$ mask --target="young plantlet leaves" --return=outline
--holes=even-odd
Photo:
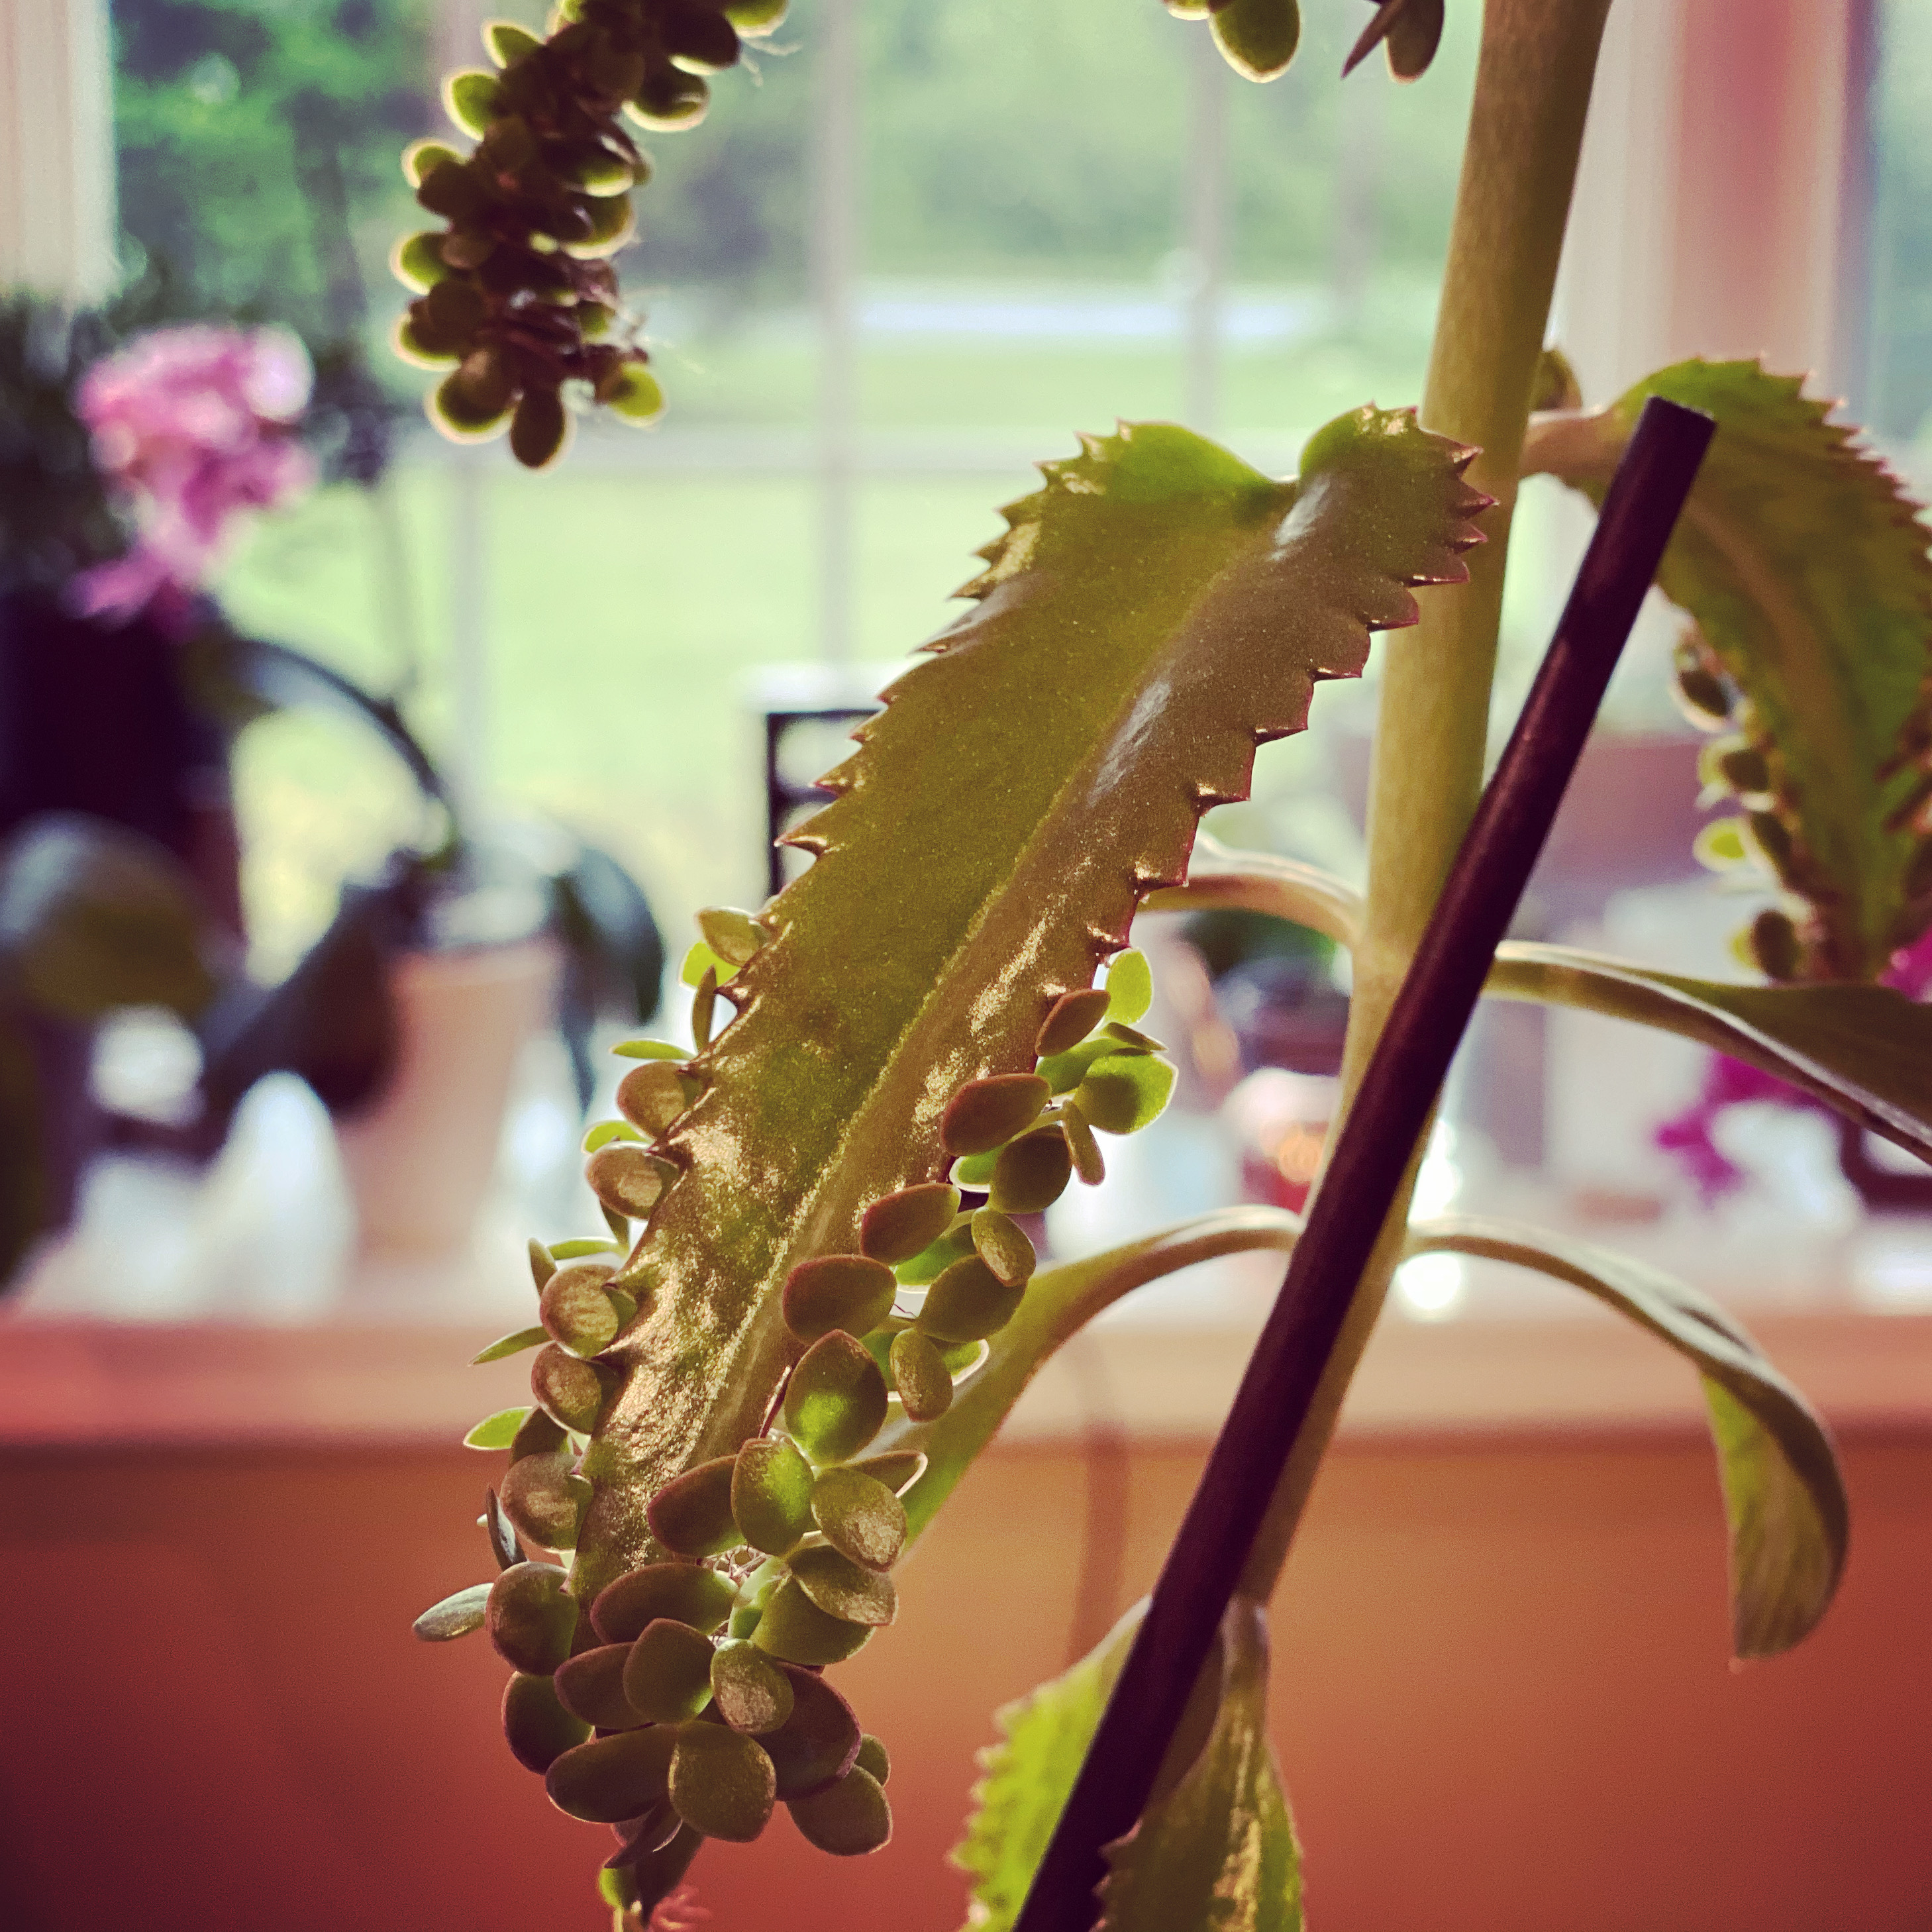
[[[476,1424],[463,1438],[464,1446],[479,1450],[507,1450],[531,1411],[526,1406],[499,1411]]]
[[[430,1642],[448,1642],[483,1627],[493,1585],[476,1585],[451,1595],[422,1613],[413,1622],[412,1632],[418,1640]]]
[[[654,1726],[590,1741],[562,1753],[548,1766],[545,1787],[552,1802],[567,1814],[586,1822],[615,1824],[638,1816],[667,1796],[670,1766],[680,1733],[676,1726]]]
[[[478,1522],[484,1529],[500,1570],[507,1570],[528,1559],[504,1513],[496,1489],[487,1488],[485,1510]]]
[[[677,1177],[677,1168],[658,1155],[634,1142],[616,1142],[598,1148],[586,1160],[584,1170],[586,1181],[608,1210],[634,1220],[648,1217],[664,1191]]]
[[[870,1332],[891,1312],[898,1283],[892,1270],[884,1263],[857,1255],[833,1255],[812,1258],[800,1262],[788,1276],[782,1291],[782,1304],[787,1326],[801,1341],[812,1342],[838,1329],[858,1336]]]
[[[631,1070],[621,1078],[616,1092],[616,1104],[626,1118],[647,1136],[654,1138],[667,1129],[688,1109],[702,1090],[701,1083],[674,1062],[651,1060]]]
[[[758,1435],[797,1347],[784,1324],[779,1290],[799,1260],[855,1244],[866,1207],[938,1171],[940,1116],[962,1085],[1030,1070],[1043,1008],[1058,990],[1088,985],[1148,892],[1183,878],[1200,812],[1244,793],[1256,743],[1302,728],[1316,680],[1358,673],[1372,630],[1414,621],[1413,584],[1458,580],[1482,498],[1461,481],[1469,452],[1417,430],[1411,417],[1360,410],[1312,438],[1296,480],[1276,482],[1186,430],[1132,424],[1050,468],[968,591],[974,608],[894,688],[832,785],[833,800],[790,838],[819,855],[759,916],[774,938],[740,970],[736,1017],[703,1060],[706,1090],[660,1143],[683,1172],[651,1216],[652,1304],[611,1351],[626,1377],[592,1445],[597,1492],[578,1554],[586,1595],[652,1554],[644,1501],[693,1462]],[[892,944],[880,944],[880,908],[892,907]]]
[[[794,1699],[792,1714],[776,1731],[763,1736],[760,1741],[776,1768],[777,1796],[786,1802],[842,1778],[852,1768],[861,1748],[862,1732],[850,1704],[824,1678],[813,1671],[780,1662],[778,1666],[792,1686]]]
[[[712,956],[730,968],[746,964],[770,940],[770,933],[754,916],[738,908],[714,907],[700,909],[697,916],[698,925]]]
[[[687,1828],[666,1798],[638,1819],[626,1821],[613,1828],[626,1836],[624,1844],[604,1862],[606,1870],[634,1865],[662,1850]]]
[[[552,1343],[538,1354],[531,1372],[531,1389],[542,1408],[566,1430],[584,1436],[593,1430],[610,1390],[605,1378],[596,1366]]]
[[[912,1261],[940,1239],[952,1226],[961,1204],[958,1190],[946,1182],[923,1183],[897,1192],[873,1203],[866,1211],[861,1223],[860,1248],[864,1255],[894,1267]]]
[[[632,1648],[626,1643],[611,1643],[584,1650],[566,1659],[555,1672],[554,1681],[559,1700],[565,1708],[599,1731],[614,1732],[636,1728],[647,1720],[630,1702],[623,1691],[623,1673]]]
[[[1106,1019],[1130,1025],[1144,1017],[1151,1005],[1153,988],[1150,966],[1144,954],[1135,948],[1117,952],[1109,964],[1104,989],[1108,996]]]
[[[1090,1126],[1076,1102],[1070,1099],[1063,1102],[1058,1118],[1069,1150],[1073,1171],[1084,1185],[1097,1186],[1105,1178],[1105,1166],[1102,1154]]]
[[[953,1163],[949,1174],[952,1183],[959,1190],[983,1192],[990,1185],[992,1177],[996,1167],[1000,1149],[962,1158]]]
[[[572,1458],[562,1451],[549,1454],[535,1454],[513,1460],[503,1479],[500,1498],[504,1513],[521,1538],[536,1546],[554,1550],[572,1550],[578,1540],[582,1515],[593,1496],[592,1484],[574,1472]]]
[[[696,1717],[710,1700],[710,1668],[713,1648],[710,1638],[691,1627],[670,1619],[659,1618],[650,1624],[629,1647],[622,1672],[622,1693],[632,1707],[648,1721],[670,1724]]]
[[[1001,1150],[992,1177],[988,1204],[1012,1214],[1042,1212],[1064,1193],[1072,1171],[1070,1153],[1061,1128],[1056,1124],[1022,1137]]]
[[[569,1654],[579,1607],[566,1589],[567,1574],[556,1565],[526,1562],[502,1572],[488,1589],[487,1622],[491,1640],[500,1655],[515,1669],[536,1675],[553,1672]]]
[[[685,956],[680,968],[680,981],[694,992],[702,988],[707,972],[714,975],[714,986],[722,986],[729,982],[736,970],[734,964],[702,940],[694,942]]]
[[[740,1537],[731,1510],[731,1490],[736,1458],[725,1456],[702,1464],[667,1484],[652,1498],[647,1508],[650,1532],[666,1549],[692,1558],[722,1553],[736,1546]]]
[[[842,1661],[856,1654],[871,1637],[874,1626],[850,1622],[823,1610],[811,1601],[796,1579],[788,1577],[766,1602],[752,1640],[759,1648],[781,1660],[806,1666],[821,1666]]]
[[[885,1420],[890,1398],[880,1369],[861,1343],[849,1334],[836,1331],[814,1342],[795,1366],[784,1396],[784,1412],[787,1430],[815,1462],[824,1464],[849,1461],[870,1442]]]
[[[890,1781],[890,1762],[887,1749],[882,1740],[874,1735],[867,1733],[862,1737],[856,1767],[866,1771],[883,1787]]]
[[[989,1206],[975,1211],[970,1222],[971,1237],[978,1256],[1002,1282],[1010,1286],[1023,1286],[1035,1271],[1038,1258],[1028,1236],[1008,1215]]]
[[[585,1721],[562,1707],[550,1674],[514,1673],[506,1685],[501,1706],[501,1722],[512,1754],[525,1768],[539,1774],[547,1772],[560,1756],[586,1740],[590,1727]]]
[[[1300,24],[1298,0],[1228,0],[1212,13],[1210,31],[1225,58],[1235,71],[1251,81],[1265,82],[1277,78],[1289,65],[1298,44]]]
[[[900,1264],[895,1270],[898,1280],[906,1286],[920,1286],[930,1282],[954,1262],[974,1252],[969,1216],[961,1216],[947,1231],[908,1262]],[[948,1190],[956,1196],[957,1189]]]
[[[702,1053],[710,1047],[712,1037],[718,990],[720,982],[715,970],[708,968],[700,981],[693,1000],[692,1026],[696,1050]]]
[[[774,1731],[786,1723],[793,1712],[794,1695],[791,1682],[780,1666],[750,1642],[734,1640],[720,1646],[713,1654],[711,1666],[711,1688],[718,1711],[732,1729],[756,1736]]]
[[[1083,1119],[1096,1130],[1123,1136],[1139,1131],[1159,1116],[1172,1095],[1176,1076],[1172,1064],[1154,1056],[1140,1053],[1115,1053],[1094,1062],[1072,1097]]]
[[[552,1244],[549,1251],[554,1260],[559,1264],[592,1256],[610,1257],[610,1267],[607,1272],[614,1270],[615,1259],[622,1251],[619,1244],[613,1240],[595,1238],[573,1238]]]
[[[543,1244],[532,1237],[527,1244],[528,1257],[534,1285],[539,1294],[557,1264],[554,1255]]]
[[[618,1312],[607,1286],[614,1270],[608,1264],[575,1263],[557,1268],[541,1292],[539,1306],[544,1327],[559,1345],[580,1357],[594,1356],[608,1346],[619,1331]]]
[[[608,1644],[632,1642],[651,1622],[662,1618],[685,1623],[708,1635],[723,1625],[736,1600],[736,1591],[728,1578],[717,1571],[691,1562],[646,1565],[615,1580],[598,1594],[590,1607],[592,1626]]]
[[[528,1456],[553,1454],[566,1446],[566,1431],[540,1408],[531,1409],[517,1431],[509,1448],[512,1465]]]
[[[916,1424],[935,1420],[951,1406],[953,1383],[940,1347],[927,1335],[913,1328],[894,1336],[889,1351],[889,1369],[892,1388],[901,1400],[908,1420]]]
[[[1047,1082],[1030,1072],[996,1075],[968,1083],[956,1094],[940,1118],[940,1143],[946,1153],[957,1157],[991,1153],[1025,1130],[1036,1118],[1050,1096]]]
[[[742,1445],[735,1460],[730,1492],[732,1514],[743,1542],[769,1556],[789,1552],[812,1528],[813,1472],[809,1463],[791,1443],[782,1438],[759,1438]]]
[[[682,1062],[689,1058],[688,1049],[673,1043],[644,1037],[620,1042],[610,1049],[617,1056],[646,1060],[667,1060]]]
[[[898,1607],[896,1591],[889,1576],[856,1563],[836,1550],[826,1546],[814,1546],[797,1552],[790,1560],[790,1574],[811,1602],[827,1614],[849,1622],[878,1627],[888,1626],[896,1620]]]
[[[1070,1050],[1085,1039],[1110,1012],[1112,995],[1107,988],[1093,988],[1070,992],[1060,996],[1052,1007],[1036,1038],[1034,1051],[1040,1059],[1047,1059]]]
[[[1086,1040],[1074,1048],[1040,1062],[1037,1071],[1048,1081],[1051,1092],[1056,1096],[1070,1092],[1078,1086],[1092,1062],[1118,1049],[1118,1042],[1105,1035]]]
[[[802,1836],[819,1850],[838,1856],[864,1856],[883,1849],[892,1835],[890,1805],[880,1782],[866,1770],[855,1765],[844,1778],[819,1791],[788,1802],[788,1810]]]
[[[645,1138],[638,1128],[627,1120],[607,1120],[594,1124],[584,1135],[580,1150],[588,1154],[614,1141],[639,1142]]]
[[[875,1570],[888,1570],[898,1558],[906,1541],[908,1517],[893,1486],[868,1471],[884,1465],[886,1474],[900,1480],[900,1486],[915,1478],[924,1458],[910,1456],[875,1458],[873,1463],[828,1469],[818,1478],[812,1496],[812,1514],[830,1545],[858,1564]]]
[[[682,1727],[670,1768],[669,1787],[672,1802],[686,1823],[708,1838],[739,1843],[750,1842],[760,1836],[775,1807],[776,1778],[772,1760],[754,1738],[712,1724],[692,1724]]]
[[[471,1359],[471,1366],[481,1365],[507,1358],[532,1347],[538,1346],[550,1340],[547,1330],[539,1326],[514,1332],[497,1340]]]
[[[1021,1304],[1025,1285],[1008,1286],[975,1254],[953,1264],[933,1284],[916,1320],[917,1328],[941,1343],[976,1343],[1004,1328]]]

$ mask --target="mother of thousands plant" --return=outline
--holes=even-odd
[[[708,910],[688,964],[696,1052],[640,1040],[586,1163],[609,1234],[532,1249],[540,1320],[482,1358],[533,1348],[533,1406],[489,1418],[467,1440],[509,1456],[485,1520],[501,1571],[424,1613],[426,1638],[485,1628],[512,1670],[502,1708],[510,1748],[566,1813],[615,1828],[602,1893],[632,1926],[678,1886],[704,1839],[754,1839],[782,1801],[813,1844],[856,1855],[886,1841],[888,1756],[825,1674],[896,1618],[892,1575],[1044,1359],[1093,1315],[1142,1282],[1215,1254],[1293,1246],[1295,1217],[1262,1208],[1217,1213],[1086,1260],[1042,1269],[1017,1220],[1103,1172],[1105,1138],[1142,1128],[1166,1103],[1174,1076],[1147,1034],[1148,965],[1125,945],[1136,910],[1243,905],[1321,929],[1354,953],[1344,1107],[1352,1098],[1478,793],[1513,501],[1531,471],[1598,493],[1649,394],[1705,410],[1720,430],[1660,580],[1688,616],[1679,694],[1716,739],[1706,770],[1744,809],[1708,842],[1730,862],[1761,866],[1774,901],[1744,938],[1759,983],[1718,984],[1554,946],[1503,944],[1490,970],[1493,996],[1582,1006],[1718,1046],[1921,1154],[1932,1154],[1932,1014],[1878,982],[1932,920],[1932,571],[1915,505],[1797,382],[1749,364],[1680,364],[1592,413],[1544,335],[1606,0],[1490,0],[1435,345],[1420,414],[1364,406],[1318,431],[1286,482],[1173,424],[1131,424],[1043,468],[944,630],[825,782],[834,800],[792,837],[816,862],[760,911]],[[1136,1834],[1116,1850],[1103,1907],[1114,1932],[1300,1924],[1298,1856],[1264,1731],[1264,1613],[1346,1386],[1399,1262],[1431,1250],[1503,1258],[1575,1285],[1645,1326],[1702,1376],[1726,1498],[1736,1652],[1766,1657],[1802,1639],[1829,1604],[1846,1550],[1847,1504],[1823,1426],[1729,1313],[1653,1268],[1511,1221],[1408,1221],[1406,1189],[1360,1284],[1234,1608]],[[566,0],[547,38],[488,29],[499,71],[452,81],[449,105],[476,148],[414,151],[422,200],[451,225],[403,244],[399,266],[420,287],[405,344],[450,368],[433,410],[465,433],[507,422],[524,460],[554,455],[572,391],[636,417],[654,398],[602,256],[628,227],[620,191],[646,171],[620,117],[662,129],[703,111],[703,76],[780,20],[783,0]],[[1201,814],[1246,792],[1256,746],[1304,728],[1315,684],[1362,670],[1372,632],[1406,627],[1382,681],[1366,893],[1306,866],[1196,842]],[[1011,1924],[1132,1632],[1133,1613],[1094,1654],[1007,1714],[964,1846],[976,1926]],[[1299,31],[1295,0],[1166,0],[1256,80],[1286,67]],[[1385,0],[1362,37],[1406,78],[1428,66],[1442,0]]]

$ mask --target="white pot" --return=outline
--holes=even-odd
[[[398,1063],[390,1083],[374,1101],[336,1124],[338,1143],[365,1252],[424,1257],[452,1255],[466,1250],[494,1173],[513,1071],[524,1044],[550,1018],[561,961],[554,942],[542,938],[508,946],[404,953],[391,963],[391,985],[400,1034]]]

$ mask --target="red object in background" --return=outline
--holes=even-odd
[[[1294,1073],[1280,1067],[1260,1067],[1238,1084],[1225,1103],[1224,1114],[1235,1132],[1240,1146],[1244,1195],[1250,1199],[1300,1213],[1320,1167],[1340,1084],[1330,1076]]]

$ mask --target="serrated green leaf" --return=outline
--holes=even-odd
[[[974,1932],[1010,1932],[1072,1786],[1145,1606],[1136,1604],[1095,1649],[1066,1671],[994,1714],[1001,1740],[979,1754],[984,1775],[974,1788],[965,1838],[950,1853],[950,1862],[972,1879],[968,1924]]]
[[[1132,425],[1046,469],[1046,487],[1006,512],[1010,528],[964,592],[974,603],[857,732],[860,749],[826,781],[833,801],[790,837],[819,857],[760,914],[772,938],[736,974],[737,1017],[697,1061],[707,1089],[659,1144],[682,1171],[653,1210],[646,1242],[655,1298],[612,1355],[625,1374],[588,1457],[596,1493],[577,1552],[588,1591],[650,1553],[644,1501],[671,1476],[755,1433],[794,1351],[779,1313],[779,1287],[799,1260],[856,1249],[860,1215],[873,1199],[940,1174],[939,1118],[962,1084],[992,1074],[1029,1071],[1042,1013],[1061,990],[1089,985],[1148,889],[1183,875],[1200,812],[1246,790],[1257,742],[1302,728],[1316,679],[1358,674],[1372,631],[1413,620],[1412,584],[1458,580],[1483,499],[1461,480],[1469,452],[1417,428],[1411,413],[1360,410],[1311,440],[1297,482],[1274,482],[1205,440],[1171,424]]]
[[[491,1344],[472,1358],[471,1365],[480,1365],[500,1360],[549,1342],[550,1338],[546,1330],[539,1325],[507,1334]]]
[[[493,1414],[475,1426],[463,1438],[464,1446],[482,1450],[508,1450],[524,1420],[532,1412],[528,1406],[508,1408]]]
[[[1580,1007],[1671,1032],[1724,1052],[1780,1077],[1839,1113],[1928,1161],[1932,1161],[1932,1006],[1915,1003],[1889,988],[1862,985],[1760,986],[1726,983],[1660,972],[1574,949],[1511,941],[1500,948],[1484,991],[1491,996]]]
[[[1925,782],[1919,757],[1932,742],[1932,560],[1916,506],[1884,465],[1855,442],[1856,431],[1826,421],[1832,405],[1804,398],[1799,380],[1770,374],[1759,363],[1691,362],[1658,371],[1602,412],[1536,418],[1524,447],[1524,472],[1552,473],[1598,501],[1646,400],[1654,394],[1712,414],[1720,427],[1658,575],[1663,590],[1690,614],[1747,702],[1741,725],[1769,760],[1777,816],[1795,842],[1785,882],[1811,903],[1804,978],[1870,980],[1924,927],[1930,907],[1911,904],[1907,876],[1926,836],[1914,805]]]
[[[1298,1932],[1301,1922],[1298,1851],[1266,1734],[1267,1652],[1264,1612],[1259,1605],[1237,1598],[1222,1625],[1220,1693],[1207,1741],[1178,1743],[1176,1753],[1197,1754],[1177,1784],[1150,1804],[1135,1838],[1109,1850],[1112,1872],[1105,1886],[1106,1932]],[[984,1751],[965,1838],[951,1857],[973,1880],[968,1925],[976,1932],[1006,1932],[1014,1922],[1145,1609],[1144,1602],[1132,1606],[1096,1648],[1071,1669],[994,1714],[1002,1741]]]
[[[1492,1218],[1454,1217],[1418,1225],[1410,1231],[1409,1252],[1450,1252],[1512,1262],[1580,1287],[1658,1336],[1696,1365],[1702,1377],[1729,1518],[1734,1652],[1741,1658],[1773,1655],[1791,1647],[1814,1628],[1830,1604],[1844,1563],[1849,1531],[1849,1510],[1829,1436],[1802,1395],[1777,1372],[1736,1318],[1701,1292],[1642,1262],[1536,1228]]]
[[[1206,1748],[1170,1796],[1150,1807],[1134,1835],[1108,1850],[1109,1873],[1102,1886],[1101,1932],[1298,1932],[1304,1923],[1299,1850],[1268,1732],[1268,1648],[1264,1609],[1249,1599],[1235,1598],[1221,1626],[1224,1664],[1219,1710]]]
[[[412,1632],[420,1640],[429,1642],[452,1641],[482,1627],[484,1622],[491,1586],[480,1583],[455,1593],[422,1612],[413,1622]]]

